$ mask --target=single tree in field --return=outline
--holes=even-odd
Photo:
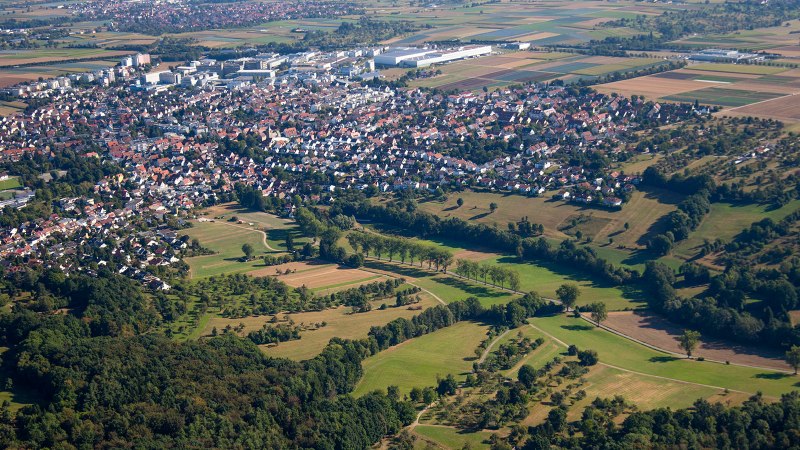
[[[591,305],[591,317],[598,327],[600,326],[601,322],[605,320],[608,316],[606,304],[602,302],[598,302]]]
[[[497,203],[493,202],[491,202],[489,206],[490,208],[491,213],[494,213],[498,208],[498,207]]]
[[[680,346],[686,353],[687,357],[691,358],[693,350],[695,349],[699,342],[700,337],[700,333],[696,331],[690,330],[685,330],[683,334],[677,338]]]
[[[559,299],[562,303],[568,310],[572,308],[575,304],[580,294],[578,286],[570,283],[571,284],[564,284],[559,287],[556,292]]]
[[[631,225],[627,222],[624,223],[624,228],[626,231],[629,230],[630,226]]]
[[[247,260],[250,260],[254,252],[254,249],[252,245],[248,243],[246,243],[242,245],[242,251],[244,254]]]
[[[792,346],[789,351],[786,352],[785,357],[786,362],[794,369],[794,373],[796,376],[798,372],[798,368],[800,368],[800,346]]]
[[[463,198],[458,198],[456,202],[459,208],[463,206],[464,202]]]

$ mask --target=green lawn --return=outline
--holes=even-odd
[[[597,351],[601,362],[625,369],[651,375],[753,393],[760,391],[769,396],[777,397],[782,394],[797,389],[800,378],[773,371],[683,359],[652,350],[606,331],[594,327],[583,320],[571,318],[563,315],[532,319],[531,324],[569,344],[574,344],[581,348],[593,349]]]
[[[262,234],[246,225],[233,226],[227,222],[196,222],[193,227],[182,231],[182,233],[198,239],[201,245],[217,252],[216,254],[185,258],[191,269],[191,276],[195,278],[201,278],[228,273],[238,273],[251,271],[263,267],[263,263],[258,258],[266,254],[272,253],[264,246]],[[239,261],[243,257],[242,246],[245,242],[251,244],[255,250],[255,260],[244,262]]]
[[[436,386],[437,376],[443,377],[451,373],[458,379],[462,380],[471,369],[474,358],[474,350],[486,336],[487,327],[469,322],[461,322],[454,325],[403,343],[395,347],[382,351],[362,362],[364,374],[352,394],[359,396],[377,389],[385,389],[391,385],[399,386],[402,395],[408,392],[414,387]]]
[[[465,444],[469,444],[468,448],[475,449],[488,449],[489,445],[483,442],[488,440],[492,433],[488,432],[481,432],[465,433],[455,428],[438,426],[424,425],[419,425],[415,427],[414,432],[423,438],[433,441],[446,448],[458,450],[464,448]],[[415,445],[414,449],[425,449],[427,446],[423,439],[418,439]]]
[[[21,187],[21,185],[17,177],[12,177],[8,179],[0,181],[0,191],[4,190],[13,189]]]
[[[519,263],[516,257],[501,256],[491,259],[491,262],[517,271],[520,275],[522,291],[535,291],[548,298],[556,298],[556,290],[564,283],[575,283],[580,287],[581,293],[577,303],[581,306],[596,302],[604,302],[609,310],[623,310],[627,308],[636,308],[644,305],[644,299],[638,291],[632,288],[626,290],[621,287],[605,285],[579,271],[558,265],[550,265],[546,266],[532,263]]]
[[[704,64],[694,64],[687,66],[688,69],[715,72],[750,74],[773,74],[783,72],[789,70],[789,69],[782,67],[776,67],[755,65],[737,64],[702,63]]]

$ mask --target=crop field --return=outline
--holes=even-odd
[[[617,71],[625,72],[663,63],[662,59],[654,58],[589,57],[571,55],[563,53],[551,53],[520,51],[472,59],[436,66],[436,70],[441,70],[442,74],[436,77],[417,80],[412,83],[416,86],[440,88],[446,90],[473,90],[485,87],[502,87],[512,83],[533,82],[540,82],[557,78],[564,79],[577,76],[595,76]]]
[[[762,92],[758,92],[736,89],[732,89],[714,87],[692,91],[679,95],[672,95],[663,97],[663,99],[676,102],[683,102],[690,103],[696,100],[701,104],[716,105],[728,107],[737,107],[773,99],[784,96],[781,94]]]
[[[454,325],[402,343],[379,353],[363,361],[364,374],[354,390],[354,395],[359,396],[377,389],[385,389],[390,385],[399,386],[401,394],[406,394],[414,387],[435,386],[437,376],[443,377],[451,373],[458,379],[462,380],[471,369],[475,357],[474,350],[485,337],[488,327],[468,322],[461,322]]]
[[[695,70],[740,74],[755,74],[762,75],[775,74],[788,71],[788,68],[757,65],[737,64],[703,63],[705,64],[694,64],[689,66],[690,69]]]
[[[795,121],[800,120],[800,95],[794,94],[756,104],[750,105],[733,110],[738,114],[751,115],[761,117],[773,118],[780,120],[791,120]]]
[[[67,48],[69,49],[55,49],[17,50],[10,50],[0,51],[0,67],[14,66],[24,64],[53,62],[77,59],[91,58],[95,58],[99,59],[124,55],[131,52],[112,51],[100,49]]]
[[[530,321],[532,325],[548,335],[553,336],[567,344],[574,344],[581,348],[591,348],[598,352],[601,364],[611,365],[619,369],[653,377],[656,382],[664,378],[696,385],[703,385],[721,389],[726,388],[750,394],[760,391],[769,397],[775,398],[796,388],[796,379],[789,374],[769,370],[684,359],[661,353],[597,328],[582,320],[558,315],[544,318],[535,318]]]
[[[358,269],[349,268],[332,264],[326,264],[313,261],[309,262],[294,262],[276,266],[266,267],[250,273],[257,276],[276,275],[278,271],[292,270],[293,273],[281,275],[278,278],[289,286],[296,287],[305,286],[310,289],[320,289],[338,286],[347,286],[356,285],[379,278],[378,275]]]
[[[641,311],[611,312],[604,325],[645,342],[676,353],[683,353],[676,339],[683,332],[681,328],[654,314],[640,310]],[[772,368],[780,370],[790,370],[779,352],[721,342],[708,338],[702,338],[693,355],[719,361],[731,361],[731,363]]]
[[[604,84],[593,86],[599,91],[603,93],[616,93],[627,96],[636,95],[643,96],[647,99],[653,100],[667,96],[681,94],[706,88],[710,86],[709,82],[696,81],[689,79],[670,79],[654,75],[650,75]]]

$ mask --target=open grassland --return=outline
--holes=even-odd
[[[652,345],[677,353],[683,353],[677,341],[683,330],[665,319],[647,311],[611,312],[604,325]],[[708,338],[702,338],[700,343],[692,355],[718,361],[729,361],[736,364],[748,365],[772,368],[785,371],[790,369],[783,359],[780,352],[740,345]]]
[[[243,225],[235,226],[231,223],[218,221],[214,222],[195,222],[193,227],[180,232],[199,240],[201,245],[216,252],[211,255],[194,256],[186,259],[190,267],[190,275],[195,278],[200,278],[229,273],[238,273],[256,270],[264,267],[260,257],[271,252],[264,244],[263,234],[256,229]],[[240,261],[243,257],[242,246],[246,243],[250,244],[255,250],[254,255],[256,259],[245,262]]]
[[[643,305],[641,294],[633,289],[627,292],[620,287],[603,285],[579,272],[566,267],[553,265],[548,267],[532,263],[520,263],[516,257],[501,256],[491,259],[492,263],[517,271],[520,275],[520,291],[535,291],[546,298],[556,298],[556,291],[562,284],[573,283],[578,285],[581,293],[577,303],[580,307],[596,302],[604,302],[609,310],[620,310],[639,307]]]
[[[406,394],[414,387],[435,386],[437,376],[443,377],[451,373],[461,381],[470,370],[474,358],[474,350],[485,337],[488,327],[468,322],[461,322],[454,325],[402,343],[379,353],[363,361],[364,374],[354,390],[354,395],[359,396],[377,389],[385,389],[389,386],[394,385],[400,388],[401,395]]]
[[[586,207],[545,197],[528,197],[517,195],[466,191],[451,195],[446,202],[433,201],[420,203],[419,208],[442,217],[457,217],[467,220],[505,227],[507,223],[519,221],[523,217],[527,217],[531,222],[544,224],[546,236],[562,240],[569,236],[560,230],[574,218],[583,215],[605,223],[594,235],[590,235],[595,243],[605,243],[612,236],[615,246],[622,245],[630,250],[643,248],[647,238],[661,231],[658,219],[673,210],[682,197],[662,190],[652,190],[646,192],[638,191],[633,194],[631,200],[620,210],[610,210]],[[498,208],[493,214],[488,206],[492,203],[496,203]],[[460,208],[456,205],[457,198],[462,198],[465,202]],[[630,225],[628,230],[623,229],[626,222]]]
[[[741,205],[726,203],[713,203],[709,212],[695,231],[691,233],[687,239],[679,242],[673,250],[673,254],[685,259],[691,259],[699,253],[705,240],[712,241],[719,239],[729,241],[737,234],[752,224],[765,218],[770,218],[774,221],[778,221],[800,208],[800,200],[794,200],[780,208],[774,209],[767,205],[750,204],[746,205]]]
[[[567,344],[574,344],[581,348],[597,350],[601,364],[609,365],[615,368],[650,376],[657,380],[666,378],[670,381],[678,381],[715,388],[735,390],[750,394],[760,391],[769,397],[776,398],[782,394],[797,389],[798,379],[789,374],[768,370],[682,359],[653,350],[593,326],[580,319],[558,315],[550,317],[531,319],[531,323],[535,327]]]
[[[418,435],[418,439],[415,445],[414,449],[430,449],[428,444],[432,442],[435,448],[441,448],[458,450],[459,449],[467,448],[476,450],[489,448],[488,440],[492,433],[483,431],[467,433],[452,427],[432,425],[419,425],[414,428],[414,433]]]
[[[342,307],[318,311],[298,313],[287,315],[297,324],[308,324],[325,322],[326,326],[313,330],[307,330],[300,333],[301,339],[279,343],[275,346],[261,345],[262,350],[269,356],[289,358],[295,360],[304,360],[312,358],[319,354],[333,337],[348,339],[362,339],[366,338],[371,327],[376,326],[381,326],[397,318],[410,318],[420,313],[420,310],[412,310],[407,307],[390,307],[383,310],[379,309],[381,303],[393,304],[390,298],[385,300],[373,302],[373,308],[370,312],[352,314],[349,307]],[[220,331],[228,325],[235,326],[241,322],[245,324],[245,333],[259,329],[271,318],[266,316],[252,319],[260,319],[247,322],[237,319],[212,319],[206,327],[206,333],[210,333],[211,328],[216,327]],[[426,309],[439,303],[425,293],[421,294],[422,302],[416,305]]]

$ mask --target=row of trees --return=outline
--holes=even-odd
[[[432,214],[421,211],[410,212],[396,207],[371,204],[367,201],[351,202],[345,200],[334,206],[332,210],[386,224],[409,233],[423,237],[441,236],[448,239],[471,243],[479,242],[484,246],[503,252],[515,254],[524,260],[533,260],[560,263],[585,271],[613,284],[620,284],[635,281],[639,278],[639,273],[634,270],[614,266],[605,260],[597,256],[593,249],[584,246],[578,247],[572,240],[565,240],[556,249],[544,238],[524,238],[507,230],[502,230],[482,224],[476,224],[454,217],[442,219]]]
[[[406,261],[413,266],[416,260],[421,268],[426,261],[429,269],[434,268],[446,272],[449,266],[453,264],[453,253],[446,249],[429,246],[404,238],[386,236],[374,233],[359,231],[349,233],[346,238],[349,244],[355,251],[363,253],[367,258],[372,254],[380,260],[385,254],[389,261],[394,261],[395,255],[404,265]]]
[[[463,259],[456,260],[456,268],[454,272],[458,275],[466,278],[475,280],[482,279],[484,283],[488,283],[488,279],[495,286],[505,287],[505,283],[508,282],[508,288],[514,291],[518,291],[520,287],[520,277],[518,272],[505,267]]]

